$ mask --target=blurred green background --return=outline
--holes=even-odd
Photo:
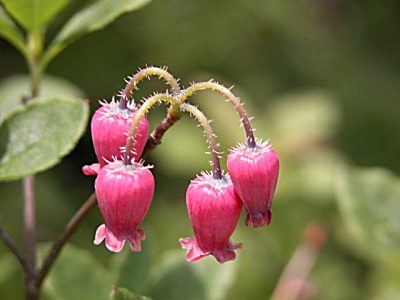
[[[56,58],[46,73],[67,80],[61,84],[67,94],[82,95],[90,100],[92,112],[97,108],[99,99],[109,99],[124,86],[124,77],[146,65],[165,66],[187,86],[190,82],[214,79],[227,86],[235,85],[233,90],[245,103],[259,137],[270,138],[281,159],[281,172],[274,204],[272,226],[256,229],[244,227],[243,215],[232,240],[245,243],[236,261],[219,266],[210,257],[192,265],[187,264],[177,239],[192,234],[185,206],[185,191],[190,179],[208,167],[207,147],[200,129],[186,116],[165,135],[162,145],[145,159],[155,166],[156,192],[150,212],[143,224],[148,237],[143,254],[129,254],[128,258],[107,252],[103,244],[97,248],[92,244],[95,229],[103,221],[96,207],[73,236],[57,267],[61,275],[63,266],[71,266],[78,274],[67,274],[61,279],[54,274],[47,284],[43,299],[71,299],[57,295],[59,290],[81,299],[97,299],[89,286],[96,286],[97,274],[109,274],[119,263],[128,267],[123,286],[158,299],[269,299],[284,267],[300,242],[303,230],[309,222],[316,221],[324,225],[328,234],[327,244],[321,249],[309,279],[314,288],[310,299],[400,299],[400,127],[400,2],[395,0],[279,0],[229,1],[155,0],[141,10],[125,15],[104,30],[85,36]],[[93,190],[93,178],[87,178],[80,171],[82,165],[96,161],[88,130],[76,149],[57,166],[37,176],[37,221],[40,242],[52,241],[62,230],[68,220]],[[244,137],[234,110],[220,95],[207,92],[194,96],[192,100],[210,117],[225,153]],[[23,247],[21,181],[0,183],[0,225]],[[28,90],[21,75],[27,72],[23,58],[5,40],[0,40],[0,95],[6,95],[18,85],[21,95]],[[16,262],[0,242],[0,299],[23,299],[23,276]],[[51,38],[73,13],[92,2],[75,0],[58,17],[47,32]],[[134,96],[139,99],[165,87],[155,79],[143,83]],[[154,127],[165,113],[165,108],[161,107],[148,116]],[[112,286],[104,286],[102,290],[109,291]],[[123,264],[122,259],[133,260]]]

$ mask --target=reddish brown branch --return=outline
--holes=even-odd
[[[0,238],[9,249],[15,256],[18,260],[26,272],[26,262],[24,254],[23,254],[11,238],[4,229],[0,228]]]
[[[53,244],[49,252],[46,257],[38,275],[36,284],[39,289],[44,279],[48,273],[54,262],[60,253],[63,247],[81,222],[84,217],[88,214],[90,210],[96,203],[96,196],[94,192],[84,203],[80,208],[74,215],[68,223],[63,233],[59,237]]]
[[[144,150],[143,155],[146,154],[151,151],[156,147],[161,144],[161,140],[166,131],[176,123],[180,118],[169,113],[167,115],[153,131],[150,135],[148,139]]]
[[[271,297],[271,300],[294,300],[302,298],[309,298],[307,297],[300,297],[310,293],[308,287],[310,287],[309,283],[307,279],[319,255],[320,249],[324,244],[326,240],[326,231],[324,227],[317,223],[310,223],[303,232],[303,237],[302,241],[297,248],[285,268]]]
[[[26,272],[26,287],[27,299],[34,300],[38,298],[38,292],[35,284],[36,280],[37,273],[36,268],[37,246],[37,235],[36,231],[35,210],[35,180],[34,176],[28,176],[23,179],[24,201],[24,226],[25,230],[26,250],[25,268]]]

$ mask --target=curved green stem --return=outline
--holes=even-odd
[[[212,128],[209,121],[205,115],[196,107],[187,103],[183,103],[179,106],[181,111],[190,113],[199,123],[203,128],[208,140],[210,146],[211,160],[212,171],[214,179],[221,179],[222,175],[218,151],[217,152],[218,145],[216,141],[216,136],[213,132]]]
[[[256,147],[256,143],[252,127],[251,126],[249,118],[243,106],[238,97],[237,97],[227,88],[213,81],[205,82],[196,83],[181,92],[179,99],[180,103],[185,102],[188,98],[194,94],[199,91],[208,90],[216,91],[220,93],[229,99],[232,103],[240,116],[246,133],[247,141],[248,146],[253,148]]]
[[[131,77],[124,90],[121,97],[119,107],[122,109],[126,109],[128,101],[130,97],[132,90],[135,89],[140,81],[151,76],[157,76],[164,79],[167,84],[170,85],[171,89],[173,95],[178,95],[180,92],[180,87],[177,81],[174,76],[164,69],[156,67],[148,67],[139,71]]]
[[[28,35],[27,53],[27,61],[29,68],[31,79],[31,92],[30,99],[26,100],[28,101],[33,98],[37,97],[39,93],[40,83],[42,75],[42,70],[39,66],[42,54],[43,48],[43,33],[39,31],[37,32],[33,32]]]
[[[142,119],[148,112],[153,106],[163,102],[166,102],[170,104],[172,108],[177,108],[177,99],[167,94],[156,94],[145,101],[137,112],[132,122],[131,128],[126,141],[124,157],[124,165],[128,165],[132,163],[132,151],[134,144],[134,137],[137,131],[137,127]]]

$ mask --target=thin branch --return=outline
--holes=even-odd
[[[18,260],[24,269],[26,270],[26,262],[24,254],[22,253],[18,247],[4,229],[0,228],[0,238],[5,244],[9,249],[15,256]]]
[[[152,132],[149,136],[144,149],[142,157],[150,152],[156,147],[161,144],[162,137],[164,136],[165,132],[177,122],[180,118],[180,117],[175,116],[168,112],[167,116],[164,118]]]
[[[24,201],[24,226],[25,230],[26,250],[26,258],[25,262],[27,294],[27,299],[37,299],[37,292],[35,284],[36,276],[37,275],[36,270],[37,244],[36,224],[35,219],[35,180],[34,176],[28,176],[23,179]]]
[[[26,295],[28,300],[37,300],[39,295],[39,289],[36,288],[37,266],[37,235],[35,215],[35,179],[34,175],[24,177],[23,182],[24,204],[24,223],[26,247],[25,279]],[[27,39],[28,52],[27,58],[31,79],[31,93],[30,97],[23,99],[25,104],[37,97],[39,93],[41,77],[41,72],[38,66],[38,61],[41,54],[43,43],[43,36],[40,30],[38,32],[28,34]]]
[[[307,279],[311,271],[317,260],[321,248],[324,244],[326,240],[326,231],[324,227],[317,223],[310,223],[303,232],[303,237],[302,241],[295,251],[285,268],[271,297],[271,300],[294,300],[302,298],[302,294],[307,293],[308,282]]]
[[[90,210],[96,203],[96,196],[93,192],[80,208],[73,216],[68,223],[64,231],[53,244],[49,252],[46,257],[37,277],[37,287],[39,288],[43,282],[44,279],[48,273],[54,262],[60,253],[63,247],[74,232],[84,217],[88,214]]]

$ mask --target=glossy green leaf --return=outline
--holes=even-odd
[[[4,5],[6,9],[26,30],[31,31],[35,31],[39,30],[43,27],[63,8],[69,3],[69,0],[0,0]]]
[[[7,117],[0,126],[0,180],[8,180],[17,179],[49,168],[58,163],[62,157],[69,153],[73,148],[83,133],[87,122],[89,109],[88,104],[81,100],[70,98],[44,98],[32,100],[29,104],[19,108]]]
[[[46,288],[49,294],[53,294],[53,299],[64,300],[76,299],[95,300],[104,300],[109,298],[111,284],[111,279],[105,267],[98,261],[89,252],[70,245],[66,245],[61,253],[50,272],[46,281]]]
[[[139,9],[151,1],[149,0],[98,0],[90,6],[79,12],[70,19],[53,41],[44,57],[43,67],[47,65],[49,61],[65,48],[79,38],[84,35],[101,29],[113,21],[122,14]]]
[[[144,241],[142,244],[142,251],[138,253],[135,253],[126,248],[123,253],[120,254],[113,257],[110,264],[110,268],[114,274],[114,282],[116,285],[125,287],[137,293],[143,293],[148,282],[150,272],[151,262],[151,242],[147,236],[145,243]]]
[[[135,294],[128,290],[128,289],[116,286],[113,286],[112,289],[110,296],[110,299],[113,300],[151,300],[151,298],[146,297]]]
[[[31,80],[29,75],[15,75],[6,78],[0,82],[0,123],[10,113],[18,107],[22,105],[22,98],[30,94],[30,90]],[[42,97],[63,97],[84,98],[84,93],[78,87],[66,80],[52,75],[46,75],[42,77],[40,93]]]
[[[156,271],[152,286],[147,294],[154,299],[173,300],[179,299],[192,300],[202,300],[206,299],[206,294],[204,286],[200,278],[192,268],[191,265],[186,262],[184,252],[182,251],[165,254],[163,261],[159,265]]]
[[[22,33],[16,26],[13,21],[5,12],[1,6],[0,9],[0,36],[15,46],[21,53],[25,54],[26,48],[25,50],[24,38]]]
[[[400,258],[400,220],[399,216],[400,208],[400,178],[389,171],[384,169],[349,169],[343,168],[338,174],[337,198],[341,214],[344,220],[344,224],[357,248],[364,255],[374,259],[379,258],[386,261]]]

